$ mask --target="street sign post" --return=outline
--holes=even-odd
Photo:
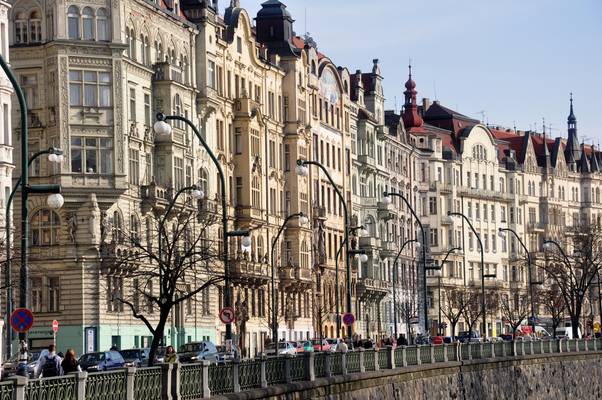
[[[350,326],[354,324],[355,320],[355,318],[353,314],[351,313],[345,313],[343,317],[343,322],[346,326]]]
[[[56,335],[59,329],[59,324],[58,320],[54,320],[52,321],[53,339],[53,343],[56,347]]]
[[[16,308],[11,315],[10,322],[12,328],[19,333],[24,333],[28,331],[33,325],[34,321],[34,316],[32,312],[28,309],[24,308]]]
[[[231,307],[225,307],[220,310],[219,316],[220,320],[223,324],[230,324],[234,322],[235,320],[235,313],[233,308]]]

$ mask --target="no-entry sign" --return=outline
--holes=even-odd
[[[59,329],[59,322],[57,320],[53,320],[52,323],[52,329],[54,333],[57,333]]]

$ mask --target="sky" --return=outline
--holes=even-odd
[[[352,73],[358,69],[368,73],[372,67],[372,59],[379,58],[388,110],[403,105],[403,85],[407,79],[407,66],[410,58],[419,98],[427,97],[471,117],[496,125],[524,130],[534,129],[541,131],[544,118],[548,134],[566,136],[566,119],[569,107],[569,92],[573,93],[580,140],[595,144],[602,143],[602,82],[602,0],[371,0],[283,0],[295,20],[294,30],[299,36],[308,31],[317,43],[318,49],[339,66],[345,66]],[[241,5],[254,18],[263,0],[241,0]],[[221,0],[221,13],[230,1]]]

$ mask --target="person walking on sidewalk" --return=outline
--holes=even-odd
[[[82,370],[80,366],[76,357],[75,351],[72,348],[66,351],[65,357],[61,363],[64,375],[65,374],[76,372],[81,372]]]
[[[63,375],[63,370],[61,364],[61,359],[56,353],[56,348],[54,344],[48,345],[48,354],[42,358],[40,360],[38,364],[34,373],[34,376],[39,377],[50,377],[59,376]]]

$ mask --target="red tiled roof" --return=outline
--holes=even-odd
[[[303,39],[301,37],[297,36],[293,36],[292,42],[293,46],[294,46],[299,49],[304,49],[305,45],[305,43]],[[316,50],[318,55],[318,59],[320,60],[327,56]]]

